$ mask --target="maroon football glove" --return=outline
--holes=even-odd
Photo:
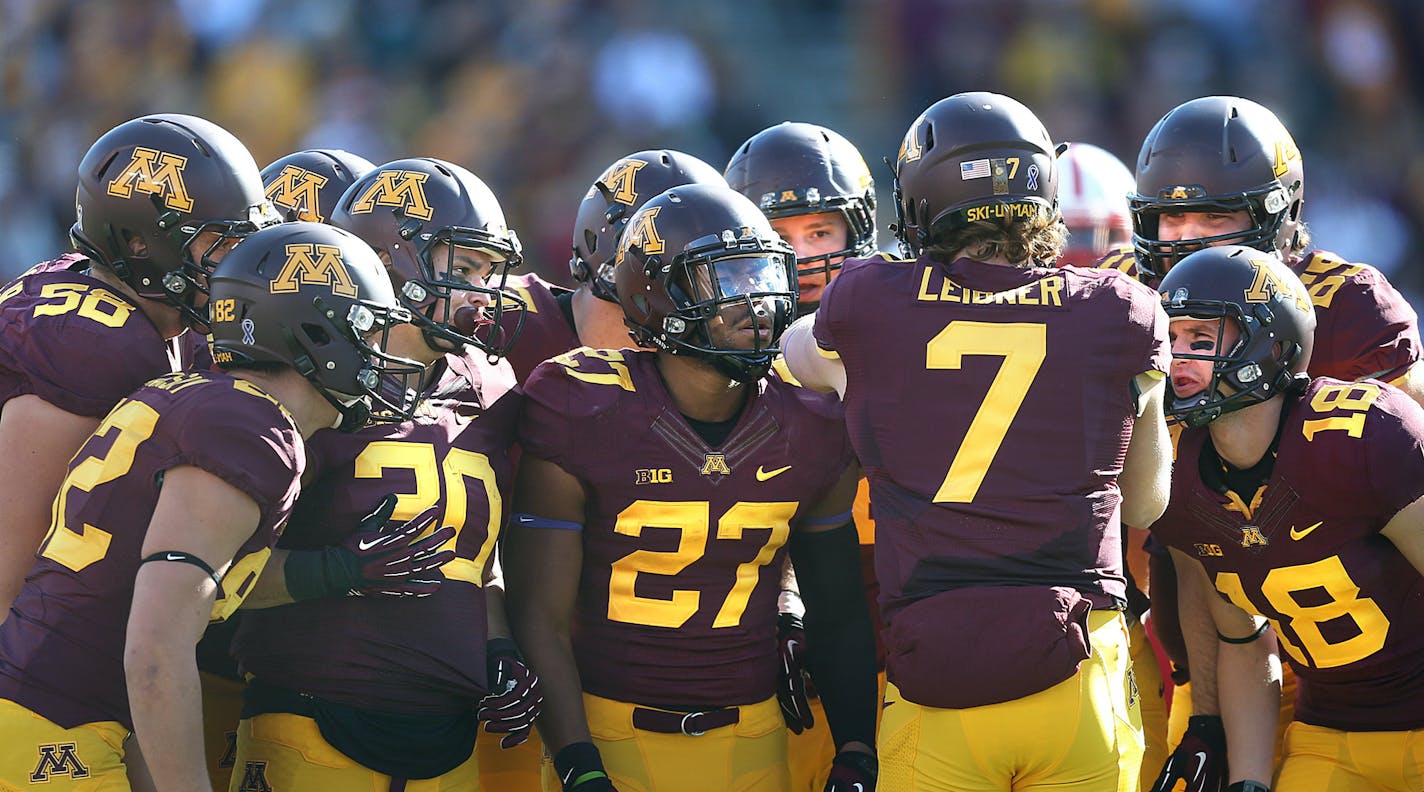
[[[373,511],[361,520],[356,531],[339,544],[315,550],[291,551],[283,568],[289,594],[297,601],[328,597],[360,596],[370,594],[423,597],[434,593],[444,579],[439,567],[456,557],[452,550],[441,551],[440,547],[455,536],[456,528],[446,526],[424,537],[419,536],[435,519],[438,507],[432,507],[404,524],[390,521],[398,499],[394,494],[386,496]]]
[[[1186,781],[1184,792],[1225,792],[1228,775],[1226,738],[1221,718],[1217,716],[1194,716],[1189,719],[1187,729],[1179,745],[1164,766],[1150,792],[1174,792],[1178,781]]]
[[[833,759],[831,770],[823,792],[870,792],[875,789],[878,775],[878,761],[875,755],[862,751],[850,750],[842,750]]]
[[[508,749],[522,744],[529,738],[531,729],[540,711],[542,695],[537,675],[525,664],[512,640],[507,638],[495,638],[489,642],[487,654],[488,685],[490,692],[482,701],[476,717],[484,723],[486,732],[506,735],[500,740],[501,748]]]
[[[778,640],[780,663],[777,685],[777,697],[786,725],[793,733],[798,734],[814,726],[814,716],[810,708],[805,669],[806,639],[802,621],[796,614],[781,611],[778,618]]]

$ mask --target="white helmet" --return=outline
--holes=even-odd
[[[1090,266],[1099,258],[1111,250],[1130,243],[1132,226],[1127,195],[1135,190],[1135,177],[1123,162],[1105,149],[1087,143],[1073,143],[1058,157],[1059,171],[1058,191],[1059,208],[1071,237],[1059,263]]]

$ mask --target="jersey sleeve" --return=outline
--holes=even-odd
[[[1309,367],[1311,375],[1351,381],[1369,377],[1392,380],[1420,358],[1421,347],[1417,313],[1381,272],[1367,265],[1346,263],[1329,254],[1317,253],[1300,273],[1318,313],[1315,343]]]
[[[170,371],[166,346],[135,308],[122,324],[113,328],[71,313],[59,316],[7,316],[0,331],[0,369],[9,369],[12,380],[5,398],[31,393],[57,407],[73,414],[102,418],[121,400],[150,380]]]
[[[1424,495],[1424,410],[1406,394],[1389,386],[1384,386],[1374,408],[1369,411],[1367,423],[1362,435],[1366,443],[1366,462],[1374,497],[1372,501],[1382,512],[1393,515]]]
[[[518,423],[518,439],[524,453],[555,463],[567,469],[573,458],[574,423],[571,419],[571,383],[563,366],[556,362],[546,361],[536,367],[523,387],[522,409]]]
[[[205,470],[242,491],[254,500],[265,514],[282,509],[294,496],[295,483],[302,473],[306,459],[301,439],[288,415],[266,395],[214,384],[212,395],[194,408],[197,414],[182,422],[177,455],[170,463],[170,467],[189,465]]]
[[[840,293],[849,290],[849,285],[844,279],[844,273],[826,286],[822,292],[820,305],[816,312],[813,327],[813,336],[819,351],[835,355],[839,350],[836,338],[835,325],[839,324],[839,317],[842,303],[849,300]]]
[[[1168,338],[1168,318],[1157,294],[1139,283],[1124,277],[1129,295],[1129,321],[1138,345],[1131,353],[1131,360],[1136,362],[1135,372],[1139,373],[1151,371],[1165,375],[1171,366],[1171,353]]]

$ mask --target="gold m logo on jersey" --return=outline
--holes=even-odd
[[[109,195],[128,199],[136,188],[141,193],[161,196],[166,206],[170,209],[181,212],[190,212],[195,204],[188,193],[183,174],[188,159],[184,157],[144,147],[136,147],[131,156],[131,160],[118,175],[108,183],[106,191]]]
[[[1245,300],[1249,303],[1263,303],[1269,301],[1273,292],[1285,298],[1294,300],[1302,311],[1310,311],[1310,302],[1301,289],[1295,288],[1300,282],[1292,275],[1283,275],[1275,271],[1271,261],[1251,257],[1248,261],[1255,272],[1252,284],[1244,293]]]
[[[351,214],[371,213],[378,206],[401,207],[408,216],[429,221],[433,215],[433,210],[426,197],[423,186],[430,174],[400,170],[381,171],[378,176],[361,194],[351,206]]]
[[[274,294],[296,292],[302,283],[329,286],[335,295],[350,298],[358,297],[358,289],[352,280],[341,257],[340,247],[330,245],[297,243],[285,245],[286,261],[278,276],[270,282],[270,292]]]
[[[75,742],[53,744],[43,744],[38,746],[40,757],[37,765],[28,778],[31,783],[47,783],[52,775],[68,776],[72,779],[81,779],[89,777],[91,771],[77,758]]]
[[[922,157],[923,151],[918,139],[918,130],[923,122],[923,116],[911,127],[904,138],[898,154],[898,162],[902,164],[918,161]]]
[[[730,475],[731,471],[726,461],[725,453],[706,453],[704,459],[704,463],[700,471],[701,475],[707,476],[712,475]]]
[[[1241,528],[1242,533],[1241,546],[1245,548],[1258,547],[1266,547],[1269,543],[1262,533],[1258,526],[1246,525]]]
[[[630,248],[636,245],[640,248],[644,256],[657,255],[665,252],[665,242],[661,237],[655,223],[656,218],[662,209],[660,205],[645,210],[634,217],[637,224],[629,228],[627,232],[627,242],[622,248]]]
[[[288,164],[265,190],[265,196],[275,205],[281,208],[295,211],[297,219],[312,222],[324,222],[325,218],[320,214],[319,190],[328,183],[329,177]]]
[[[599,180],[604,185],[612,199],[620,203],[631,206],[636,202],[638,194],[636,190],[636,173],[649,163],[635,159],[624,159],[614,164]]]

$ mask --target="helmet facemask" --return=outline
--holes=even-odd
[[[1241,305],[1227,301],[1188,299],[1180,295],[1163,295],[1163,305],[1169,317],[1217,322],[1216,347],[1210,352],[1173,352],[1173,360],[1191,360],[1212,362],[1212,377],[1203,391],[1183,396],[1173,392],[1166,413],[1194,428],[1207,425],[1224,414],[1266,401],[1292,386],[1299,375],[1292,372],[1292,366],[1300,357],[1302,349],[1297,343],[1280,340],[1270,329],[1275,318],[1269,304],[1249,303],[1250,313],[1244,312]],[[1240,333],[1229,350],[1220,348],[1229,321]]]
[[[355,431],[373,420],[384,422],[402,422],[412,418],[419,401],[426,369],[422,363],[386,352],[392,327],[411,321],[409,310],[363,301],[351,305],[343,321],[336,318],[336,310],[326,305],[320,297],[315,299],[316,308],[326,319],[326,325],[302,324],[297,333],[289,329],[286,333],[296,367],[340,413],[342,418],[337,428],[345,432]],[[325,374],[343,368],[331,360],[319,364],[322,348],[334,342],[340,333],[363,360],[352,377],[340,378]]]
[[[1179,261],[1189,254],[1208,247],[1224,244],[1241,245],[1285,257],[1289,251],[1279,249],[1279,235],[1291,208],[1284,188],[1277,184],[1232,196],[1206,196],[1198,189],[1184,191],[1188,194],[1181,198],[1158,198],[1133,194],[1129,201],[1133,222],[1133,243],[1139,271],[1146,279],[1159,280]],[[1245,211],[1251,223],[1247,229],[1201,238],[1171,241],[1160,239],[1160,216],[1169,213],[1217,213],[1228,214]]]
[[[407,279],[399,290],[400,299],[411,309],[414,324],[420,328],[427,343],[432,349],[458,354],[467,346],[473,346],[496,358],[506,354],[517,338],[524,322],[523,300],[514,294],[504,291],[509,271],[523,262],[518,237],[511,230],[501,237],[481,229],[448,225],[431,234],[419,234],[415,257],[418,263],[419,277]],[[468,278],[455,274],[462,265],[456,261],[461,251],[483,253],[493,258],[493,268],[489,276]],[[506,307],[520,310],[518,323],[511,333],[502,329],[501,320]],[[465,298],[472,293],[487,297],[486,306],[478,307],[468,304]],[[444,255],[436,254],[435,249],[444,242]]]

